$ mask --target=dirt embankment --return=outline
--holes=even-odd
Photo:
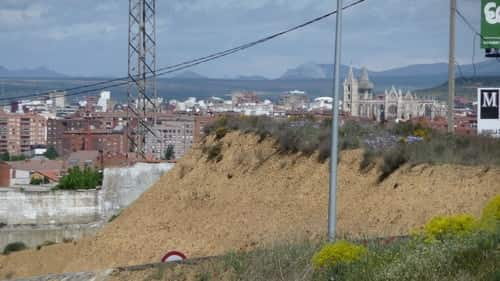
[[[74,243],[47,247],[40,250],[26,251],[0,257],[0,278],[10,275],[14,277],[38,275],[69,271],[84,271],[153,262],[158,262],[166,251],[175,249],[185,252],[192,257],[221,254],[233,250],[244,250],[286,239],[315,239],[326,234],[328,183],[328,164],[317,163],[316,157],[303,157],[299,155],[278,155],[271,139],[259,144],[256,136],[231,133],[222,140],[222,160],[218,163],[208,161],[200,146],[195,148],[154,186],[95,237],[81,240]],[[338,199],[338,229],[340,235],[369,236],[381,236],[406,234],[413,229],[420,226],[433,216],[463,213],[479,214],[486,201],[500,193],[500,169],[494,168],[453,166],[449,165],[435,166],[424,165],[402,168],[381,184],[376,183],[377,169],[363,173],[358,170],[362,151],[343,152],[340,165]],[[210,146],[215,141],[209,140],[205,145]]]

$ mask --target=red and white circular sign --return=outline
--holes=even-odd
[[[171,262],[176,262],[186,260],[186,255],[178,251],[170,251],[163,257],[161,261],[164,263]]]

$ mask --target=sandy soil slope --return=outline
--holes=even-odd
[[[0,278],[10,275],[15,277],[72,271],[76,272],[153,262],[158,262],[166,251],[174,249],[183,251],[192,257],[221,254],[233,250],[244,250],[286,239],[313,239],[324,237],[327,223],[328,165],[316,162],[316,156],[304,157],[297,155],[284,156],[277,154],[272,141],[258,142],[255,136],[232,133],[223,138],[222,160],[218,163],[207,161],[201,145],[195,148],[155,185],[115,220],[99,232],[97,236],[72,243],[47,247],[38,251],[31,250],[0,257]],[[338,200],[339,235],[368,236],[382,236],[406,234],[425,223],[430,218],[437,215],[465,213],[479,214],[486,201],[500,193],[500,169],[494,168],[443,165],[439,166],[422,165],[414,167],[403,167],[381,184],[376,183],[377,169],[363,173],[358,170],[362,151],[348,151],[343,153],[340,166]],[[212,144],[215,140],[208,140],[206,146]]]

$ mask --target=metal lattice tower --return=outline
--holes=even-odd
[[[156,13],[155,8],[156,0],[129,0],[129,27],[128,60],[128,76],[129,80],[128,89],[128,130],[127,130],[130,146],[130,151],[136,152],[144,157],[147,151],[146,144],[146,138],[147,134],[151,134],[156,135],[152,129],[156,121],[157,104],[156,73]]]

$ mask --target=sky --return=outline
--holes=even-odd
[[[125,76],[127,72],[128,0],[0,0],[0,65],[12,69],[32,68],[42,66],[71,76]],[[336,1],[316,0],[156,0],[157,10],[157,47],[158,67],[169,65],[248,42],[301,23],[336,9]],[[357,66],[365,66],[372,70],[383,70],[410,64],[444,62],[448,59],[449,0],[367,0],[361,4],[344,11],[342,63]],[[324,63],[333,63],[335,28],[335,15],[321,22],[241,53],[191,69],[206,76],[220,78],[241,75],[260,75],[272,78],[280,77],[286,70],[307,62]],[[474,46],[472,32],[457,16],[457,61],[462,64],[471,64]],[[459,9],[478,30],[480,23],[480,0],[457,0]],[[479,48],[479,40],[476,40],[476,61],[481,61],[484,56]],[[354,0],[343,0],[348,3]]]

